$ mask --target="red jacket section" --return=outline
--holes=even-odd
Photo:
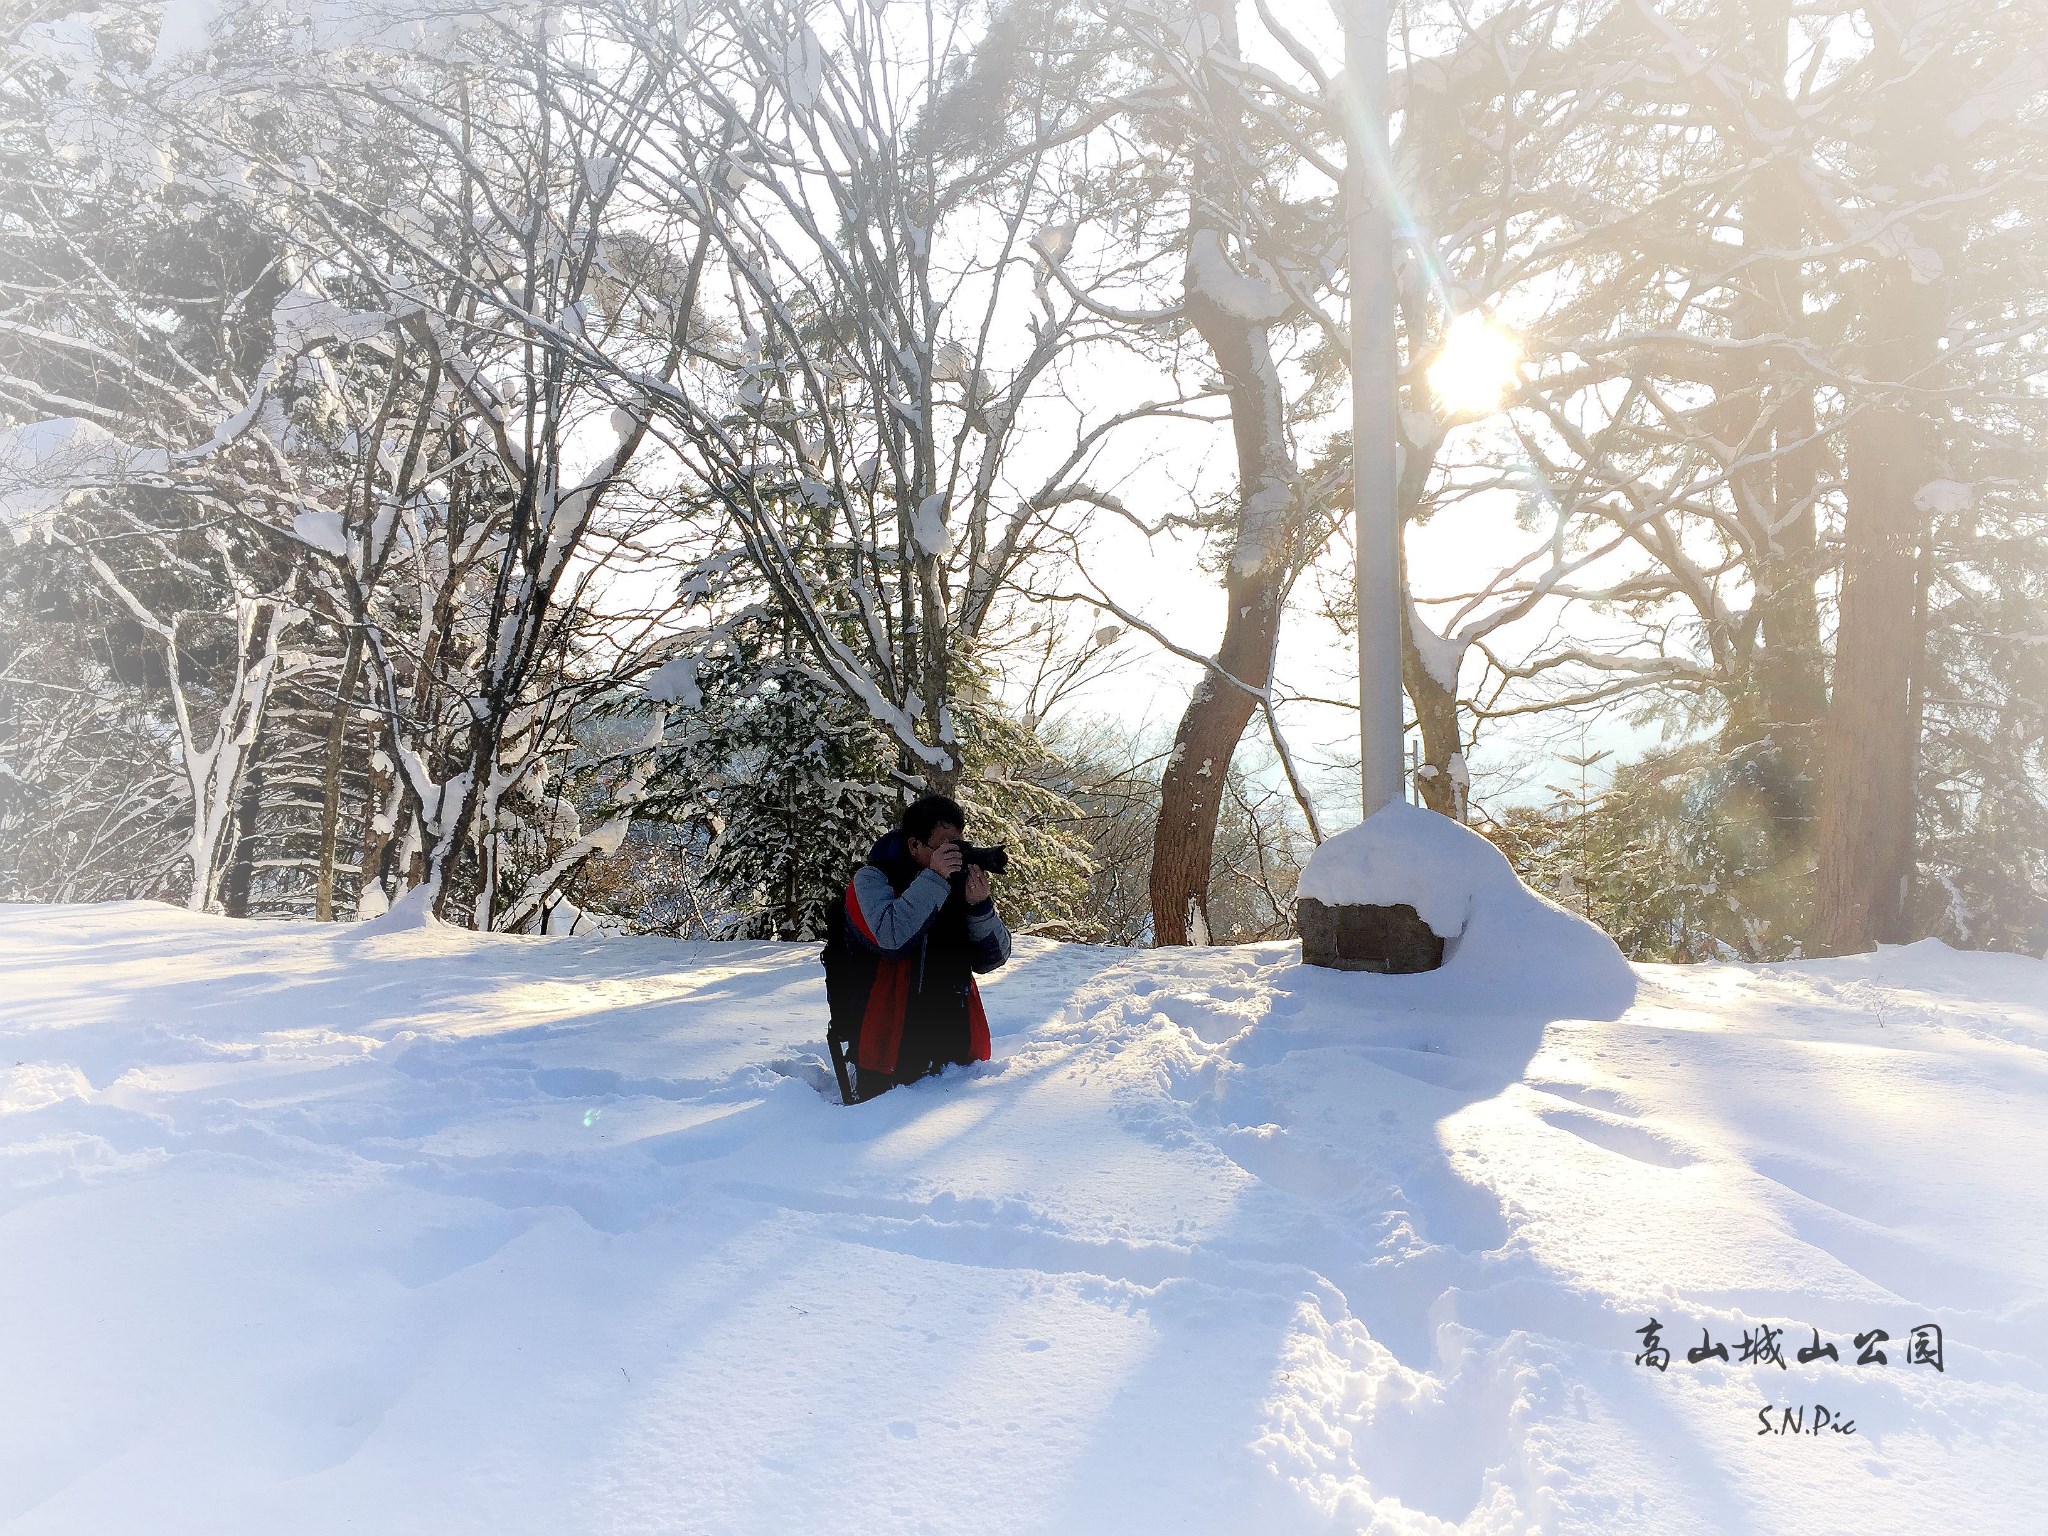
[[[913,988],[915,961],[908,955],[877,954],[874,961],[875,968],[861,1016],[855,1061],[862,1070],[887,1074],[895,1073]],[[989,1060],[993,1051],[985,1012],[976,984],[970,976],[967,987],[970,1060]],[[851,883],[843,896],[847,925],[872,948],[880,948],[864,916]]]

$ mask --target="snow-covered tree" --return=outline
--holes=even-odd
[[[182,900],[197,910],[218,902],[246,767],[273,690],[297,665],[286,639],[306,623],[302,577],[275,529],[297,500],[294,478],[273,442],[251,427],[269,362],[263,338],[275,249],[175,177],[179,145],[154,116],[137,78],[154,31],[132,12],[35,20],[9,40],[0,132],[7,261],[0,290],[0,542],[35,540],[61,550],[73,579],[90,585],[152,656],[184,796]]]

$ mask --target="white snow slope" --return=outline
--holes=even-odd
[[[1637,968],[1633,1001],[1567,985],[1474,992],[1442,979],[1304,971],[1291,944],[1142,953],[1028,942],[987,989],[997,1059],[848,1110],[826,1096],[815,947],[492,937],[446,929],[244,924],[133,905],[0,909],[0,1525],[22,1533],[627,1532],[2028,1532],[2048,1530],[2047,963],[1918,946],[1854,960],[1757,968]],[[1901,1341],[1920,1323],[1944,1329],[1945,1370],[1907,1363]],[[1740,1361],[1743,1332],[1769,1326],[1787,1365]],[[1652,1315],[1674,1357],[1663,1373],[1634,1361]],[[1760,1434],[1763,1405],[1801,1407],[1802,1433]],[[1878,1328],[1889,1363],[1857,1366],[1853,1337]],[[1795,1362],[1816,1329],[1841,1359]],[[1705,1329],[1731,1358],[1688,1364]]]

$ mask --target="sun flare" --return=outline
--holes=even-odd
[[[1488,416],[1499,409],[1514,383],[1522,354],[1518,338],[1490,317],[1476,310],[1457,315],[1447,331],[1442,349],[1427,371],[1428,384],[1440,405],[1454,415],[1466,417]]]

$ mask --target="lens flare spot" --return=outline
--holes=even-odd
[[[1517,337],[1488,316],[1475,310],[1458,315],[1449,326],[1442,349],[1427,371],[1428,383],[1442,408],[1460,417],[1482,417],[1498,411],[1515,381],[1522,353]]]

